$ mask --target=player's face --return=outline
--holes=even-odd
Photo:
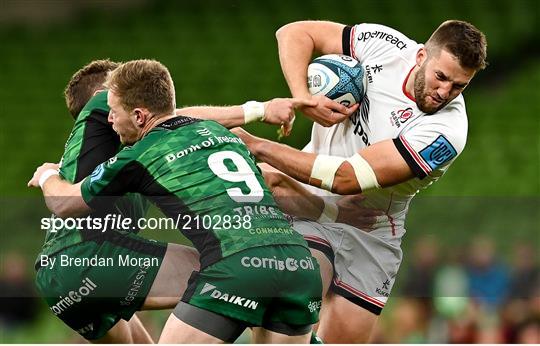
[[[455,56],[443,49],[438,56],[427,56],[420,67],[416,75],[414,86],[415,96],[418,108],[422,111],[429,114],[435,113],[459,95],[465,88],[473,77],[476,71],[472,69],[466,69],[460,66],[459,62]]]
[[[140,133],[140,128],[137,126],[135,113],[126,111],[121,104],[118,96],[114,92],[110,91],[108,93],[108,98],[107,102],[110,108],[108,120],[112,125],[114,131],[119,135],[121,143],[126,144],[133,144],[138,140]]]

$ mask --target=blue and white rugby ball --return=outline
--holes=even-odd
[[[366,92],[367,84],[365,76],[365,71],[361,64],[353,58],[345,55],[335,54],[329,54],[314,59],[308,67],[308,86],[309,90],[312,95],[324,95],[331,99],[348,107],[361,102]]]

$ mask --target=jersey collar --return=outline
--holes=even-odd
[[[411,100],[416,103],[416,99],[409,93],[408,93],[406,89],[406,85],[409,79],[412,72],[416,65],[413,65],[413,66],[408,73],[403,83],[402,88],[404,95]]]

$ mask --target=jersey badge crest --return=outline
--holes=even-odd
[[[396,111],[392,111],[390,116],[390,120],[392,125],[398,128],[407,121],[414,116],[413,109],[410,107]]]

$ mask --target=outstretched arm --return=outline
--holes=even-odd
[[[307,86],[307,69],[314,53],[327,54],[343,54],[342,36],[345,25],[326,21],[302,21],[290,23],[282,27],[276,32],[276,36],[278,44],[280,64],[284,75],[293,97],[306,98],[312,98]],[[313,96],[317,100],[318,106],[306,106],[299,108],[303,113],[314,121],[324,126],[330,126],[344,120],[356,111],[358,105],[348,108],[324,96]]]
[[[277,125],[282,127],[284,135],[289,135],[292,130],[293,123],[295,115],[295,109],[305,106],[316,106],[316,101],[307,99],[283,98],[275,98],[271,100],[261,103],[230,106],[198,106],[181,108],[175,111],[176,115],[181,115],[216,121],[227,128],[231,128],[241,126],[252,121],[259,120],[269,124]]]
[[[301,182],[325,189],[338,194],[357,194],[372,188],[391,186],[405,181],[414,177],[414,174],[395,146],[392,140],[387,140],[379,142],[361,150],[351,158],[345,158],[326,156],[303,152],[288,146],[254,136],[242,129],[237,128],[232,131],[242,139],[252,153],[260,160],[267,163],[295,179]]]

